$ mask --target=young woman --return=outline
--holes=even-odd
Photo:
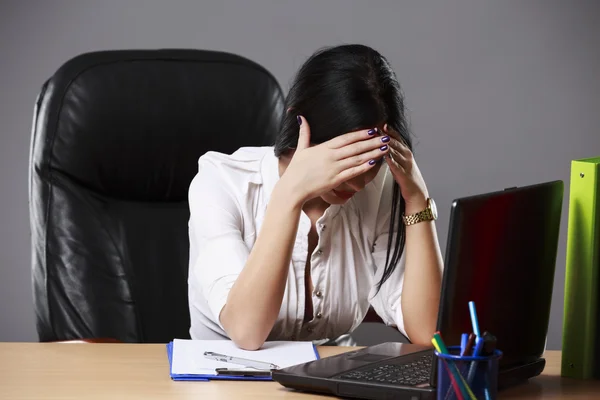
[[[370,47],[359,45],[344,45],[318,51],[302,66],[289,93],[279,135],[273,147],[243,148],[230,155],[210,152],[200,158],[198,174],[191,183],[189,197],[191,215],[189,227],[190,246],[189,295],[191,322],[190,334],[193,339],[229,338],[243,349],[259,349],[266,340],[308,340],[333,339],[354,330],[362,321],[371,305],[386,324],[397,327],[411,342],[429,345],[436,325],[442,273],[442,260],[434,224],[437,210],[413,156],[400,87],[393,71],[384,57]]]

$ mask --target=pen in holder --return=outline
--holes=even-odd
[[[496,399],[497,393],[497,384],[499,360],[502,355],[502,351],[496,350],[489,356],[460,356],[460,346],[452,346],[448,348],[449,354],[440,353],[439,351],[434,351],[437,358],[437,400],[471,400],[480,399],[491,400]]]

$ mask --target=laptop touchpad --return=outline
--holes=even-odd
[[[366,353],[359,354],[361,353],[357,354],[357,355],[349,357],[348,358],[354,361],[375,362],[386,359],[394,357],[394,356],[380,354]]]

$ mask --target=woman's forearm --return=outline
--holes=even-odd
[[[435,331],[438,313],[442,277],[443,263],[434,221],[425,221],[406,227],[406,243],[405,274],[401,299],[401,304],[406,332],[412,343],[430,345],[432,336]],[[416,210],[406,210],[407,214],[420,211],[424,206]]]
[[[220,320],[229,337],[240,347],[249,350],[256,350],[264,343],[273,327],[279,313],[286,284],[291,256],[303,203],[293,200],[281,179],[274,189],[270,199],[262,226],[245,266],[228,294],[227,302],[220,315]]]

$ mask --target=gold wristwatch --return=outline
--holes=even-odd
[[[405,225],[407,226],[416,224],[420,222],[427,221],[436,220],[438,216],[436,204],[432,198],[427,198],[427,205],[426,209],[417,213],[408,215],[403,215],[403,220]]]

